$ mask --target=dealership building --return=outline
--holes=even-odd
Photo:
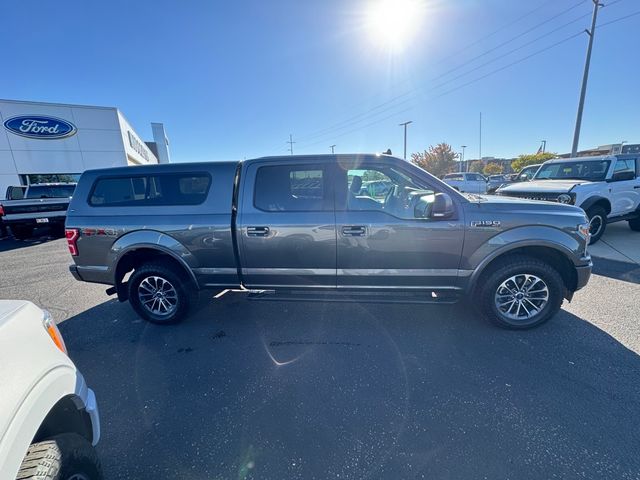
[[[22,101],[0,100],[0,198],[4,198],[8,186],[57,181],[75,181],[84,170],[109,167],[163,163],[170,162],[168,140],[162,123],[151,123],[153,141],[144,142],[117,108]]]

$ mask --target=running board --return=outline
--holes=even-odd
[[[458,292],[445,291],[395,292],[377,292],[329,291],[272,291],[251,292],[247,297],[251,301],[293,301],[347,303],[372,303],[405,304],[455,304],[461,297]]]

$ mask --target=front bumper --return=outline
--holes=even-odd
[[[588,264],[583,266],[576,267],[576,290],[583,288],[588,282],[590,278],[592,270],[593,264],[591,259]]]
[[[91,422],[92,434],[92,445],[96,445],[100,438],[100,426],[99,413],[95,393],[88,387],[84,378],[78,370],[75,393],[81,403],[78,407],[85,410],[89,417]]]

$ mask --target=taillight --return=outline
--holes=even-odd
[[[65,234],[68,246],[69,251],[72,256],[77,256],[78,254],[77,241],[79,237],[79,229],[66,229]]]
[[[1,203],[0,206],[0,217],[3,216],[4,216],[5,212],[4,213],[4,209]]]

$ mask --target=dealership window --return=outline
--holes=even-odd
[[[267,211],[314,211],[329,210],[330,206],[325,191],[324,170],[323,166],[305,165],[285,165],[281,166],[271,166],[259,168],[256,176],[254,205],[259,209]]]
[[[89,203],[94,206],[156,206],[179,205],[196,205],[202,203],[206,199],[211,183],[211,177],[205,173],[197,174],[171,174],[140,176],[141,175],[104,178],[97,179],[90,197]]]
[[[21,174],[21,183],[24,185],[36,184],[45,183],[76,183],[79,179],[81,175],[80,173],[62,173],[58,174]]]

